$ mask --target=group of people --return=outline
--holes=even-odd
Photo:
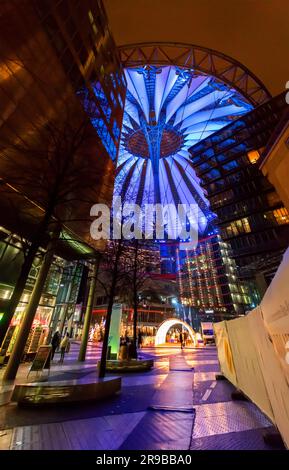
[[[52,350],[51,353],[51,360],[53,360],[55,353],[59,348],[60,350],[60,358],[59,363],[63,363],[66,351],[67,352],[69,352],[70,346],[70,342],[69,333],[66,333],[62,339],[61,338],[59,331],[57,330],[54,334],[51,341]]]
[[[120,354],[119,352],[120,359],[128,359],[134,357],[135,353],[134,348],[135,350],[134,343],[130,338],[126,332],[124,336],[121,336],[120,341]],[[137,341],[137,347],[140,349],[142,347],[143,341],[143,337],[141,331],[138,332]]]
[[[180,343],[181,347],[181,349],[184,349],[189,341],[187,332],[185,331],[174,330],[171,334],[169,333],[167,333],[166,338],[166,342],[171,343]]]
[[[131,343],[131,339],[129,337],[127,331],[124,336],[121,336],[120,341],[120,345],[127,345],[127,346]],[[143,336],[141,331],[140,330],[138,331],[137,342],[138,348],[141,348],[143,343]]]

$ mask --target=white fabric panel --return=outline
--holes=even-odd
[[[234,365],[232,352],[227,330],[226,323],[225,321],[221,321],[223,322],[214,323],[214,330],[218,355],[220,366],[221,371],[224,376],[228,378],[229,381],[237,387],[237,380],[236,373]]]
[[[137,157],[132,157],[132,158],[127,160],[127,164],[125,164],[123,168],[120,170],[119,174],[115,177],[114,192],[116,194],[120,194],[121,192],[122,186],[126,175],[130,169],[131,167],[138,159]]]
[[[274,419],[271,406],[266,388],[260,363],[258,360],[258,353],[254,339],[254,330],[251,330],[248,317],[242,317],[233,320],[227,321],[226,324],[232,352],[233,356],[233,360],[237,377],[237,385],[243,392],[247,396],[271,419]]]
[[[140,106],[144,113],[147,123],[149,120],[149,104],[146,89],[144,78],[144,75],[139,73],[134,70],[126,70],[126,75],[128,83],[128,88],[129,90],[137,100]]]
[[[125,161],[129,161],[129,159],[134,159],[137,157],[132,156],[130,153],[125,151],[120,154],[119,154],[117,162],[117,166],[118,166],[125,162]]]
[[[131,122],[129,115],[125,112],[123,118],[123,125],[133,130],[134,128]]]
[[[136,200],[139,188],[140,176],[142,168],[144,161],[144,159],[138,159],[137,165],[136,166],[131,177],[129,186],[128,187],[125,197],[126,201],[132,203],[136,202]]]
[[[285,374],[277,354],[275,350],[262,317],[262,311],[260,308],[256,308],[247,316],[249,327],[255,342],[258,355],[257,357],[262,371],[273,414],[273,421],[276,425],[284,441],[285,445],[289,448],[289,385]]]
[[[192,79],[189,89],[186,82],[183,87],[175,97],[171,101],[168,105],[166,111],[166,122],[168,122],[173,115],[185,101],[189,99],[194,93],[202,90],[210,82],[210,78],[200,76]]]
[[[188,159],[180,155],[178,155],[175,157],[185,169],[186,173],[190,179],[191,179],[195,189],[201,197],[205,203],[209,206],[209,202],[207,198],[205,197],[203,189],[200,185],[200,179],[196,174],[195,170],[192,167],[192,166],[188,164]]]
[[[161,203],[164,204],[170,204],[174,203],[174,201],[170,187],[168,180],[166,171],[164,165],[163,158],[159,163],[160,183]]]
[[[282,261],[262,300],[261,305],[265,323],[272,339],[273,343],[289,385],[289,247],[284,254]]]
[[[227,122],[225,121],[211,121],[213,122],[208,121],[205,126],[203,122],[195,124],[191,126],[184,130],[183,134],[190,134],[196,132],[202,132],[204,128],[205,127],[207,131],[212,131],[214,132],[220,129],[226,125],[227,125]]]
[[[199,142],[199,140],[192,139],[185,141],[184,146],[183,145],[184,149],[188,149],[192,147],[194,145]]]
[[[197,176],[194,169],[190,166],[189,162],[189,158],[184,157],[184,156],[179,153],[174,156],[174,157],[182,166],[184,168],[185,172],[190,174],[194,181],[199,184],[200,180]]]
[[[176,182],[175,182],[178,193],[182,202],[183,203],[198,205],[193,196],[191,192],[187,186],[179,169],[176,165],[175,162],[172,170],[174,175],[176,179]],[[204,215],[199,206],[196,210],[195,214],[191,217],[190,218],[190,223],[194,225],[195,226],[199,226],[200,222],[204,219]]]
[[[155,99],[154,103],[155,105],[156,121],[158,121],[159,117],[159,115],[163,101],[163,97],[166,86],[166,85],[170,71],[170,67],[164,67],[163,66],[161,74],[156,74],[155,91]]]
[[[181,125],[181,129],[184,129],[194,124],[202,122],[206,122],[213,119],[227,116],[231,115],[240,114],[244,112],[245,108],[233,105],[229,105],[211,110],[200,111],[190,116],[183,121]]]
[[[143,201],[146,203],[153,204],[154,202],[154,187],[153,176],[152,165],[150,160],[147,161],[146,176],[144,190]]]
[[[212,129],[211,131],[206,129],[206,127],[204,124],[204,130],[200,132],[196,132],[188,134],[185,139],[185,141],[189,140],[193,141],[197,141],[197,142],[208,137],[215,132]]]
[[[186,149],[182,149],[177,153],[180,155],[184,157],[184,158],[188,158],[190,155],[190,154]]]
[[[264,313],[260,306],[244,317],[224,322],[214,324],[219,361],[222,373],[266,414],[279,430],[285,444],[289,449],[289,386],[286,376],[286,371],[282,365],[279,354],[272,341],[272,337],[268,331]],[[284,333],[287,329],[285,324],[279,326]]]
[[[207,107],[218,102],[227,92],[219,91],[214,91],[210,93],[209,93],[193,102],[183,106],[178,110],[174,124],[175,125],[176,125],[181,121],[185,119],[189,116],[197,112],[201,109],[205,107]]]
[[[138,111],[136,106],[128,100],[126,100],[125,108],[125,112],[129,114],[132,119],[139,125],[140,125],[139,116]]]
[[[162,100],[162,104],[164,103],[168,95],[169,94],[178,78],[178,76],[174,67],[168,67],[170,68],[168,77],[166,82],[166,86],[164,91]]]

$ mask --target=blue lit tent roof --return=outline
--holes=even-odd
[[[123,201],[135,202],[140,205],[147,203],[178,204],[198,204],[199,215],[198,220],[199,233],[204,233],[212,216],[208,208],[208,203],[194,170],[188,150],[194,145],[225,126],[234,119],[253,108],[238,92],[211,76],[196,74],[191,70],[183,70],[173,66],[159,67],[146,66],[138,69],[125,69],[128,84],[114,193],[121,196]]]

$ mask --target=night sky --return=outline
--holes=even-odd
[[[274,96],[285,90],[285,84],[289,79],[289,0],[104,0],[109,19],[111,30],[117,45],[150,41],[169,41],[190,43],[214,49],[231,56],[243,64],[261,80]]]

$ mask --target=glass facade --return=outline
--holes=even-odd
[[[62,258],[56,257],[50,269],[34,319],[29,337],[26,346],[25,355],[32,354],[36,352],[40,344],[45,343],[49,333],[52,318],[60,285],[63,262]],[[13,291],[15,280],[20,270],[23,256],[22,251],[25,240],[21,240],[18,236],[7,231],[1,227],[1,240],[0,244],[1,256],[0,291],[0,304],[4,322],[5,318],[5,311]],[[41,258],[37,257],[34,261],[33,265],[26,283],[25,288],[10,324],[7,334],[10,338],[10,342],[7,345],[7,350],[1,352],[0,359],[9,356],[12,350],[19,328],[22,319],[30,299],[32,290],[37,278],[41,265]]]
[[[215,235],[200,240],[196,248],[192,250],[181,250],[177,249],[177,274],[180,296],[180,301],[184,308],[188,311],[187,316],[194,326],[199,327],[198,321],[204,321],[209,318],[214,321],[219,321],[245,313],[251,307],[252,301],[249,291],[245,284],[240,282],[237,273],[236,264],[232,257],[231,249],[229,244],[222,241],[220,235]]]
[[[40,300],[31,331],[37,328],[38,344],[49,339],[48,329],[53,323],[60,301],[58,297],[62,282],[62,270],[55,267],[60,259],[60,264],[91,256],[97,248],[88,236],[90,224],[89,211],[92,204],[84,202],[89,198],[85,183],[95,191],[94,204],[100,197],[103,203],[111,204],[114,166],[118,150],[125,95],[125,80],[115,44],[109,30],[106,15],[101,1],[79,0],[67,0],[16,2],[3,11],[1,18],[1,32],[6,39],[1,46],[0,75],[1,120],[0,127],[2,140],[1,155],[9,152],[16,141],[25,143],[31,152],[27,161],[23,158],[23,152],[13,155],[10,167],[2,163],[6,160],[1,158],[1,175],[15,190],[4,188],[1,200],[1,241],[0,312],[2,328],[1,333],[6,334],[5,311],[23,264],[25,250],[29,245],[42,219],[46,201],[42,196],[47,188],[47,195],[54,183],[48,179],[49,170],[33,157],[32,145],[45,150],[41,132],[50,121],[59,123],[69,118],[76,126],[85,120],[88,128],[85,152],[86,164],[94,180],[91,185],[79,175],[79,189],[73,188],[74,207],[65,207],[65,216],[57,210],[57,217],[65,218],[65,227],[61,234],[59,247]],[[12,345],[26,308],[39,271],[35,261],[22,297],[10,325],[15,330],[10,339]],[[85,298],[79,300],[78,295],[71,297],[67,320],[71,319],[71,328],[76,330],[82,316]],[[73,291],[85,290],[85,260],[80,284],[72,287]],[[26,352],[32,352],[30,342],[36,347],[36,337],[32,331],[27,342]],[[47,241],[46,235],[40,244],[40,250],[45,250]],[[84,111],[88,113],[92,110],[91,127]],[[31,183],[24,186],[24,171]],[[71,163],[69,170],[71,175],[74,167]],[[73,211],[73,220],[67,221],[70,215]],[[68,189],[64,183],[62,189]]]
[[[94,2],[74,0],[70,1],[63,0],[55,3],[47,2],[36,2],[36,7],[43,26],[47,33],[67,76],[70,80],[86,111],[90,114],[92,123],[104,148],[112,160],[116,160],[119,145],[120,131],[124,105],[126,83],[119,60],[115,44],[108,28],[107,18],[102,3],[98,1]]]
[[[273,264],[270,260],[274,258],[275,270],[278,265],[283,251],[288,246],[289,238],[288,212],[282,203],[274,188],[263,175],[258,167],[259,158],[283,113],[287,104],[283,94],[260,106],[190,149],[191,158],[198,176],[201,180],[201,185],[206,189],[211,208],[217,215],[216,222],[219,227],[222,238],[230,244],[234,258],[243,271],[252,276],[258,270],[266,269],[266,265]],[[271,265],[270,272],[274,272]]]

